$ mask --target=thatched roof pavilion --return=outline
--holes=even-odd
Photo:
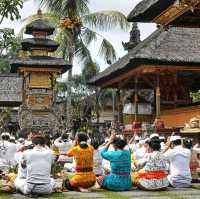
[[[190,92],[200,90],[200,44],[199,40],[200,36],[200,23],[199,19],[200,15],[200,1],[198,0],[193,1],[157,0],[144,0],[138,4],[128,16],[128,21],[135,22],[153,22],[158,25],[158,29],[132,49],[127,54],[98,75],[90,80],[89,84],[103,88],[134,89],[152,88],[155,92],[156,99],[155,101],[157,124],[167,121],[168,126],[175,127],[183,125],[189,119],[186,117],[193,117],[198,113],[199,109],[192,108],[193,112],[188,110],[192,109],[190,108],[184,108],[182,111],[180,107],[191,105],[191,99]],[[160,112],[160,107],[162,110],[162,115]],[[172,110],[177,107],[176,111]],[[168,112],[164,113],[166,109]]]
[[[156,31],[134,48],[126,55],[120,59],[97,76],[90,80],[89,84],[97,86],[109,87],[113,87],[115,83],[120,83],[118,82],[124,80],[131,75],[132,77],[141,73],[150,73],[163,70],[170,70],[176,72],[186,70],[190,72],[200,69],[200,53],[199,55],[200,43],[196,41],[198,41],[200,37],[200,29],[196,28],[180,28],[174,27],[166,31],[165,29],[161,28]]]

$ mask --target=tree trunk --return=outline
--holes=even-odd
[[[96,100],[95,104],[96,108],[95,106],[97,121],[96,119],[97,123],[99,123],[100,117],[99,103],[99,92],[101,92],[97,89],[95,89],[96,95]]]
[[[72,117],[72,88],[71,89],[72,85],[72,75],[73,63],[75,52],[75,46],[77,35],[75,30],[73,30],[72,33],[72,38],[71,47],[69,51],[69,62],[72,66],[70,70],[68,72],[67,90],[67,125],[66,123],[67,128],[70,128],[71,127]]]
[[[67,109],[66,108],[67,112],[67,116],[66,120],[68,121],[66,121],[67,125],[66,123],[67,128],[69,128],[71,124],[72,116],[72,102],[71,104],[72,98],[72,92],[71,85],[72,87],[71,83],[72,84],[71,80],[72,82],[72,67],[68,72],[67,90],[67,97],[66,101]],[[69,55],[69,60],[73,67],[73,56],[74,56],[71,51]]]

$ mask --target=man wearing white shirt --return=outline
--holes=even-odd
[[[190,167],[191,151],[188,149],[182,147],[181,142],[181,137],[179,136],[171,136],[170,138],[170,142],[163,152],[165,154],[164,155],[169,162],[169,172],[168,179],[170,183],[173,187],[190,187],[192,178],[191,177]]]
[[[53,163],[54,156],[53,158],[53,152],[49,149],[45,147],[45,140],[43,136],[38,135],[34,137],[32,141],[34,145],[34,148],[32,149],[27,150],[23,153],[22,162],[21,161],[22,168],[27,168],[27,174],[26,179],[21,179],[17,178],[15,181],[16,190],[20,191],[21,192],[26,195],[29,194],[36,195],[51,194],[55,185],[55,184],[54,180],[50,177],[52,162]]]
[[[61,154],[65,154],[71,147],[72,146],[72,142],[69,139],[69,135],[65,133],[60,137],[58,138],[54,141],[54,145],[59,149],[59,153]],[[60,155],[57,161],[61,163],[72,163],[73,159],[73,158],[62,155]]]
[[[24,179],[26,179],[27,173],[27,168],[23,168],[21,164],[23,156],[24,151],[19,151],[15,153],[15,159],[18,165],[17,178]]]
[[[0,170],[7,170],[11,167],[15,166],[16,164],[16,162],[14,158],[15,153],[17,149],[16,148],[16,144],[13,143],[9,141],[10,137],[10,134],[6,132],[4,134],[3,132],[1,136],[2,140],[0,142]]]

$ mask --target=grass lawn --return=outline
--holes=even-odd
[[[53,194],[47,198],[49,199],[78,199],[76,198],[83,199],[97,199],[97,197],[90,197],[92,196],[88,197],[84,196],[85,195],[84,193],[82,198],[82,196],[80,197],[75,196],[71,195],[68,196],[61,193],[57,194]],[[105,199],[103,198],[108,199],[131,199],[127,196],[124,196],[115,192],[101,191],[100,193],[104,195],[100,198]],[[23,199],[23,195],[22,197],[13,197],[12,195],[0,193],[0,199]],[[48,197],[44,197],[46,198]]]
[[[198,183],[197,185],[193,185],[193,189],[189,189],[185,191],[187,192],[182,192],[181,190],[173,191],[161,191],[147,192],[135,190],[133,190],[127,193],[119,192],[113,192],[102,190],[95,190],[91,193],[78,193],[73,192],[69,192],[65,194],[60,193],[58,194],[53,194],[50,196],[44,198],[53,199],[103,199],[140,199],[145,199],[152,198],[152,197],[156,199],[167,199],[165,198],[172,199],[186,199],[189,195],[189,199],[193,198],[192,195],[196,199],[200,194],[200,186]],[[15,196],[7,194],[0,193],[0,199],[26,199],[27,197],[20,196]]]

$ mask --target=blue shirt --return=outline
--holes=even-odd
[[[131,156],[130,151],[126,150],[124,150],[108,151],[107,149],[103,149],[101,152],[102,157],[107,160],[110,161],[111,171],[110,175],[106,176],[103,181],[102,187],[110,190],[117,191],[123,191],[131,189],[132,185],[131,177],[130,172],[131,174]]]

